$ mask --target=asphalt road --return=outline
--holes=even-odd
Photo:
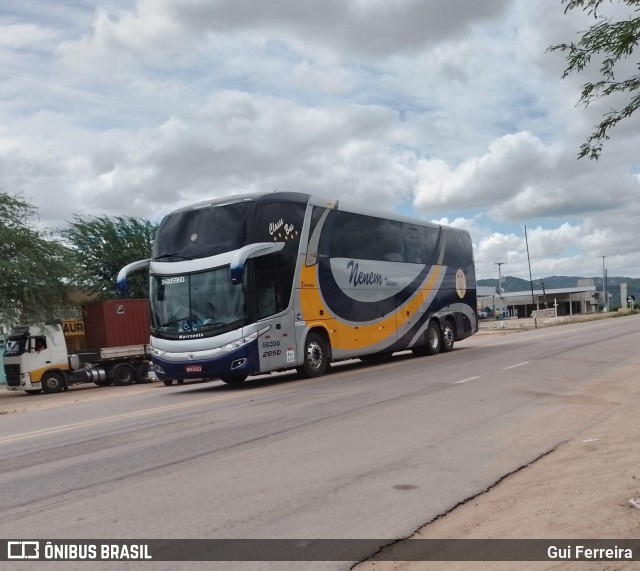
[[[333,373],[321,379],[301,380],[291,373],[254,378],[239,388],[213,383],[167,388],[156,383],[125,398],[85,400],[38,411],[0,415],[0,538],[402,538],[548,452],[585,427],[614,412],[591,395],[606,386],[614,394],[633,381],[630,372],[640,342],[640,315],[502,335],[478,335],[457,345],[453,353],[421,358],[401,354],[382,364],[368,365],[352,362],[335,365]],[[242,562],[218,567],[241,569],[299,569],[301,564],[266,564]],[[351,562],[307,565],[309,569],[348,569]],[[175,564],[150,563],[156,568],[175,569]],[[93,568],[113,569],[113,564],[92,563]]]

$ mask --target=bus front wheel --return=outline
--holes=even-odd
[[[303,365],[297,368],[298,373],[306,377],[318,377],[324,375],[328,368],[329,364],[329,348],[328,344],[322,336],[316,332],[313,331],[308,334],[304,347],[304,360]]]

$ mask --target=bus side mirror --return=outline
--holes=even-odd
[[[281,251],[284,247],[284,242],[264,242],[262,243],[256,243],[245,246],[236,252],[230,265],[231,280],[234,285],[238,285],[243,283],[244,266],[247,259],[262,256]]]
[[[122,268],[119,272],[117,278],[117,290],[120,297],[124,298],[128,297],[128,288],[127,277],[129,273],[143,269],[148,268],[150,263],[150,259],[146,259],[130,263]]]

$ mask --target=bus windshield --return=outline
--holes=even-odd
[[[168,215],[161,223],[154,243],[153,254],[153,260],[172,261],[177,261],[208,257],[238,249],[247,243],[247,225],[253,206],[253,202],[239,202],[210,208],[206,208],[181,211]]]
[[[243,286],[232,284],[229,265],[208,271],[186,275],[166,276],[151,276],[150,293],[152,312],[152,326],[154,334],[183,335],[201,335],[220,334],[242,326],[248,318]]]

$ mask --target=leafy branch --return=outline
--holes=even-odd
[[[584,32],[577,42],[563,43],[549,47],[548,51],[559,51],[565,53],[567,66],[562,75],[563,80],[571,74],[583,72],[596,56],[601,59],[599,70],[602,77],[599,81],[589,82],[583,84],[578,104],[586,107],[594,101],[619,93],[628,93],[632,99],[621,109],[613,109],[603,115],[603,120],[594,126],[594,130],[580,148],[579,158],[586,157],[597,160],[601,155],[604,143],[608,139],[610,130],[621,121],[631,116],[640,106],[640,73],[621,79],[616,78],[620,62],[632,55],[640,39],[640,17],[635,17],[615,22],[600,15],[599,9],[605,0],[561,0],[566,5],[565,12],[575,9],[581,9],[600,21]],[[640,0],[623,0],[637,14],[640,10]],[[635,65],[636,69],[640,72],[640,65]]]

